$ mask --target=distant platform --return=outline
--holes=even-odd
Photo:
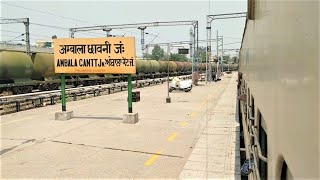
[[[17,113],[1,116],[0,120],[1,132],[1,178],[8,178],[136,178],[174,178],[185,177],[186,173],[197,179],[202,178],[206,173],[210,176],[215,173],[218,179],[228,176],[238,177],[240,165],[236,141],[238,124],[235,119],[236,83],[237,73],[223,75],[221,81],[206,84],[202,81],[189,92],[170,92],[171,104],[166,104],[167,88],[167,83],[154,86],[136,89],[133,91],[140,91],[140,102],[133,102],[133,112],[139,113],[139,121],[135,124],[127,124],[122,122],[123,114],[127,113],[127,91],[77,101],[67,102],[67,110],[74,111],[74,118],[67,121],[55,121],[55,112],[61,111],[61,104],[23,111]],[[206,169],[206,162],[210,167]],[[203,156],[207,153],[211,156]]]

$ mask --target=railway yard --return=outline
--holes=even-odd
[[[299,0],[291,1],[257,0],[225,1],[113,1],[91,1],[1,1],[0,36],[0,179],[121,179],[268,180],[320,180],[319,89],[319,2]]]

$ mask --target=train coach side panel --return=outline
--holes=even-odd
[[[285,160],[292,175],[296,179],[319,178],[319,87],[319,1],[279,1],[269,0],[265,1],[257,0],[255,6],[255,20],[248,20],[246,26],[240,57],[240,69],[254,99],[255,106],[261,113],[266,122],[268,139],[268,168],[269,174],[268,178],[279,178],[282,164],[281,159]]]

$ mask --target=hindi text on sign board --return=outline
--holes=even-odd
[[[134,38],[130,37],[122,37],[118,38],[81,38],[55,39],[54,43],[55,45],[54,53],[55,57],[55,73],[101,73],[124,74],[135,74],[136,72],[135,42]]]

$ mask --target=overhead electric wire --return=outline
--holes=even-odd
[[[77,19],[64,16],[60,15],[56,15],[56,14],[45,11],[37,10],[38,9],[29,8],[21,6],[8,3],[4,2],[0,2],[2,4],[10,6],[36,12],[53,16],[65,19],[76,21],[76,22],[80,22],[93,25],[99,25],[97,24]],[[69,31],[69,28],[61,27],[58,26],[48,25],[37,23],[30,22],[30,24],[36,25],[49,28],[53,28],[61,30]],[[99,37],[103,37],[106,35],[101,33],[85,32],[78,32],[80,34],[90,35],[92,36]],[[140,34],[140,33],[127,30],[121,29],[120,30],[134,34]],[[164,39],[158,36],[159,39],[162,39],[169,42],[169,40]],[[154,36],[156,35],[149,33],[145,35],[149,35]],[[97,36],[96,34],[102,35],[101,36]],[[4,18],[6,17],[2,17],[0,18]],[[139,44],[141,44],[140,42]]]
[[[36,23],[29,23],[31,24],[40,26],[50,28],[62,30],[67,31],[69,32],[69,28],[56,26],[44,24]],[[87,33],[83,32],[79,33],[82,34],[91,35],[96,37],[100,37],[102,36],[98,36],[95,34],[105,35],[101,33],[95,33],[85,32]]]
[[[24,7],[8,3],[4,2],[0,2],[2,4],[8,5],[9,6],[13,6],[19,8],[28,10],[36,12],[45,14],[53,16],[62,18],[71,20],[80,22],[88,24],[92,24],[92,23],[77,19],[64,16],[58,15],[51,13],[35,9]]]
[[[97,24],[90,22],[77,19],[64,16],[60,15],[57,15],[53,13],[48,12],[26,7],[16,5],[4,2],[0,2],[0,3],[5,5],[12,6],[14,7],[23,9],[36,12],[49,15],[61,18],[75,21],[84,23],[94,25],[100,25],[98,24]],[[127,33],[130,32],[130,33],[139,35],[140,33],[132,31],[122,29],[118,29],[121,31],[121,30]],[[105,36],[105,34],[99,33],[95,33],[98,34]],[[94,34],[94,33],[87,32],[87,33]],[[82,32],[81,34],[87,34]],[[3,18],[5,17],[0,17]],[[98,37],[100,36],[95,36]],[[78,33],[80,33],[79,31]]]
[[[69,31],[69,28],[62,27],[50,25],[43,24],[30,22],[30,24],[41,26],[51,28],[63,30],[65,30]]]
[[[1,34],[1,36],[12,37],[16,37],[18,36],[12,35]]]
[[[228,45],[240,43],[242,42],[235,42],[231,43],[223,44],[223,46]]]
[[[35,23],[29,23],[31,24],[40,26],[50,28],[58,29],[66,31],[69,31],[69,28],[56,26],[49,25],[45,24]],[[91,35],[97,37],[102,37],[100,36],[95,35],[97,34],[103,35],[104,38],[105,36],[105,34],[99,33],[83,32],[77,32],[80,34]],[[163,38],[159,38],[159,36],[158,35],[158,38],[161,39]],[[137,44],[141,44],[140,42]],[[149,33],[150,35],[152,34],[150,33]]]
[[[18,38],[25,35],[24,33],[20,34],[19,36],[11,36],[12,37],[15,37],[11,39],[4,42],[10,42],[16,40]],[[10,37],[10,36],[9,36]]]
[[[223,36],[223,38],[234,39],[243,39],[241,38],[229,37]]]
[[[97,24],[90,22],[85,21],[77,19],[64,16],[58,15],[48,12],[35,9],[24,7],[8,3],[4,2],[0,2],[2,4],[9,5],[7,6],[12,6],[14,7],[23,9],[32,11],[45,14],[61,18],[75,21],[84,23],[94,25],[100,25],[98,24]],[[129,32],[136,34],[141,34],[139,33],[138,33],[131,31],[121,29],[122,31]],[[3,18],[2,16],[1,18]]]
[[[49,25],[45,24],[37,23],[30,22],[29,24],[40,26],[44,27],[49,28],[57,29],[65,31],[69,31],[69,28],[57,26]],[[93,36],[97,37],[101,37],[102,36],[98,36],[95,34],[105,35],[101,33],[99,33],[81,32],[80,34],[90,35]],[[37,36],[39,37],[52,38],[48,36],[39,35],[31,33],[30,32],[30,36]],[[3,30],[1,29],[0,31],[7,32],[17,33],[21,33],[22,32],[7,30]],[[32,38],[32,39],[37,40],[39,39]]]
[[[34,34],[29,33],[30,36],[35,36],[39,37],[52,38],[50,36],[46,36],[42,35]],[[3,30],[1,29],[0,31],[5,32],[16,33],[20,33],[22,32],[8,30]]]
[[[7,41],[8,42],[15,40],[18,38],[19,38],[23,36],[24,36],[24,34],[20,34],[22,35],[16,36],[16,37],[12,39]]]
[[[18,40],[5,41],[0,41],[2,43],[15,42],[25,42],[24,39],[19,40],[17,39]]]

